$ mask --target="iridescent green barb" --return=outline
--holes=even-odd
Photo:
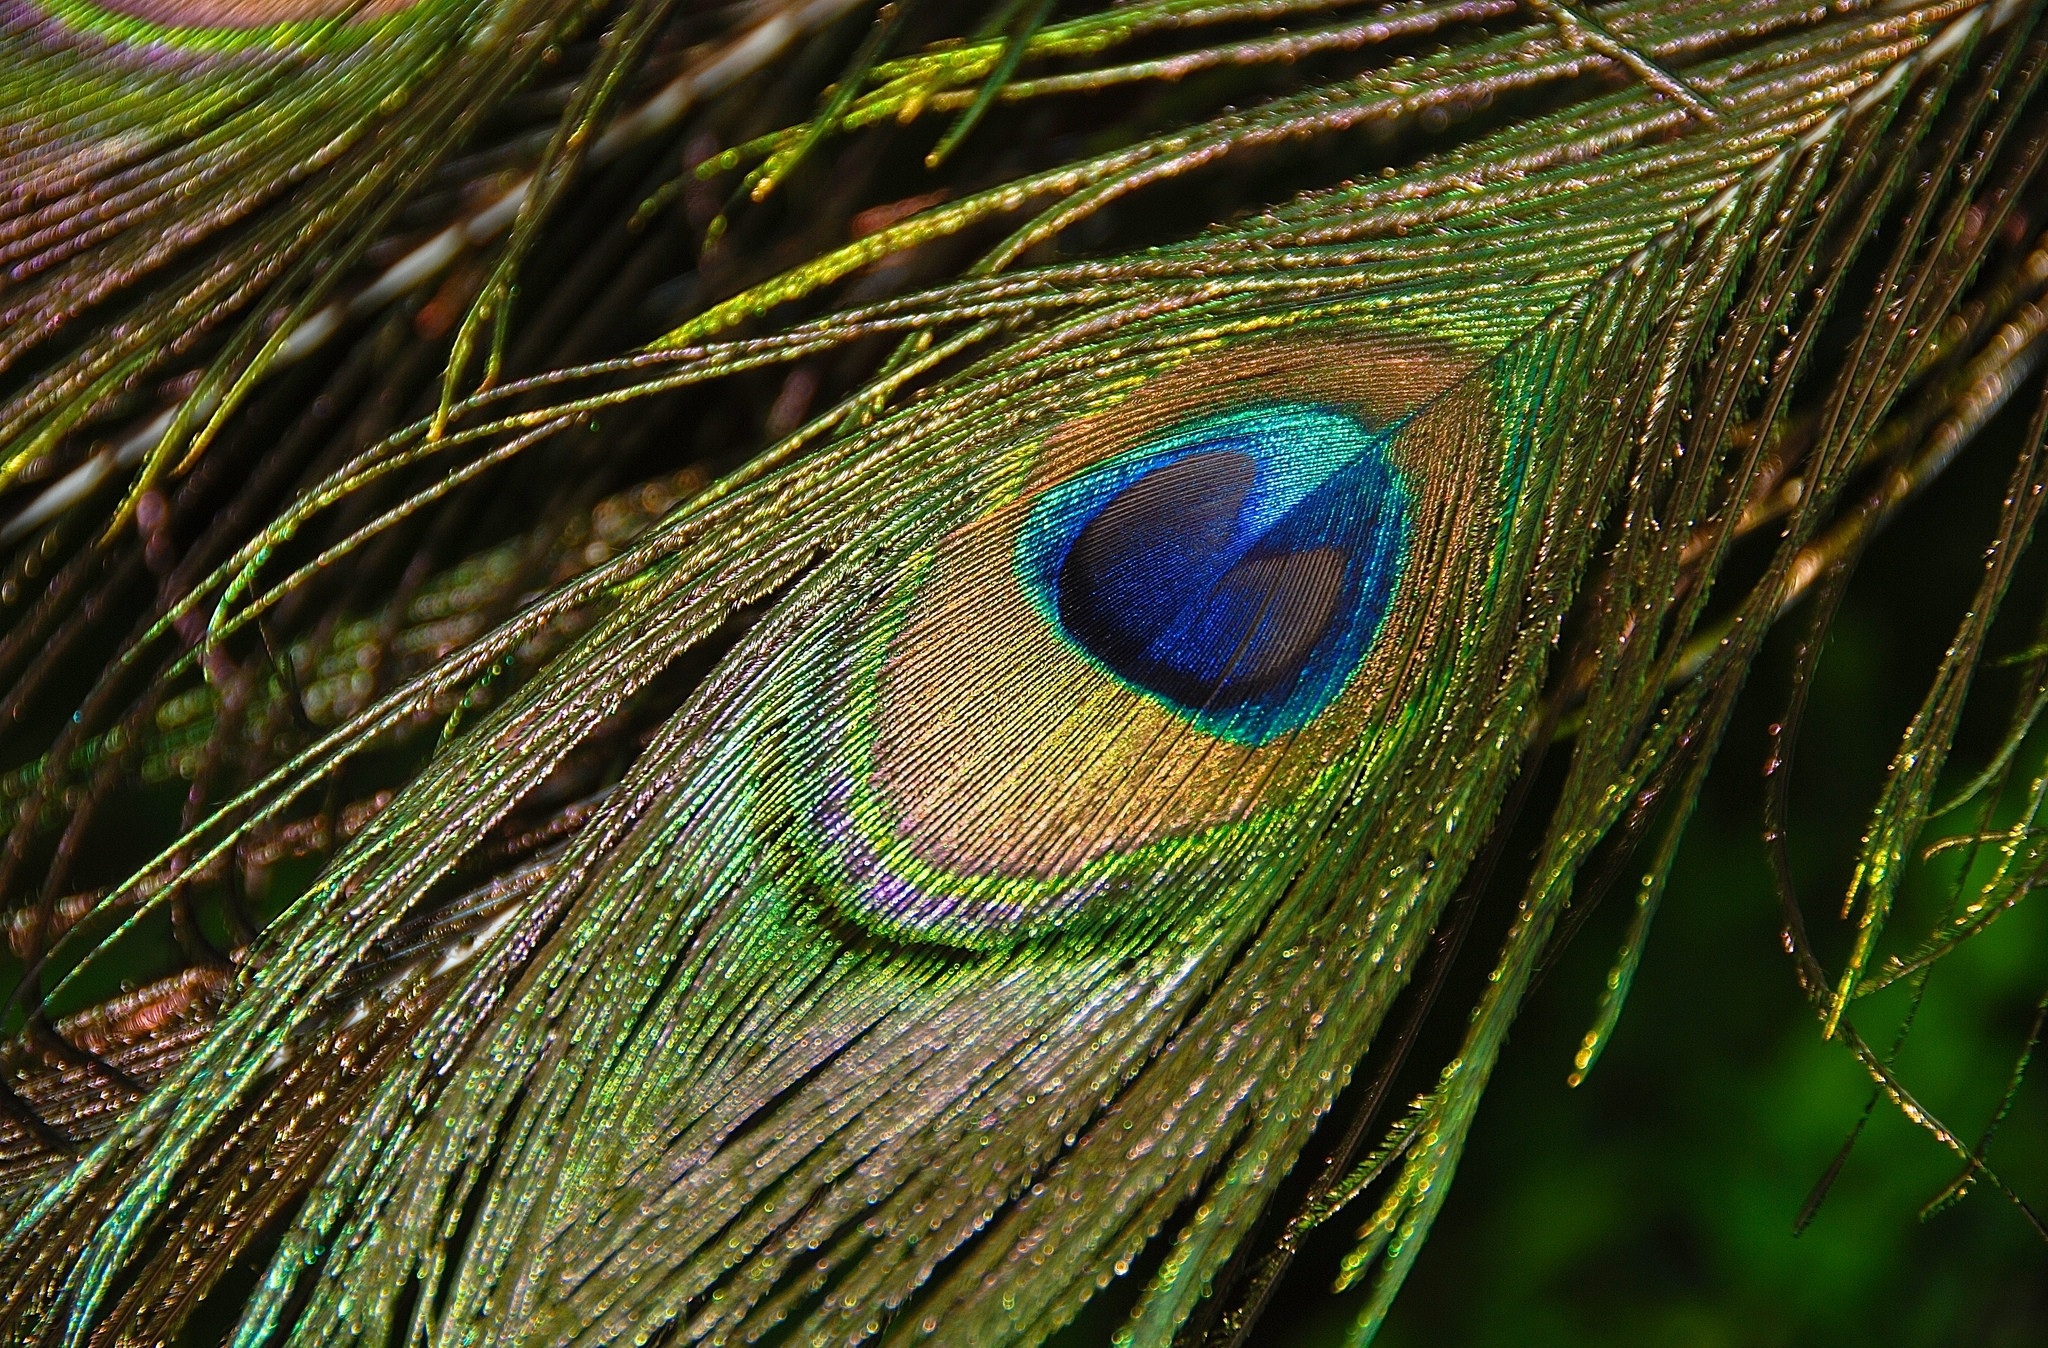
[[[0,1156],[0,1323],[22,1341],[78,1346],[219,1332],[234,1343],[1041,1342],[1138,1269],[1119,1343],[1243,1342],[1304,1232],[1371,1196],[1339,1287],[1362,1286],[1352,1343],[1373,1338],[1436,1217],[1516,1014],[1602,867],[1638,874],[1637,911],[1576,1067],[1588,1071],[1616,1025],[1684,825],[1766,630],[1906,494],[2004,398],[2047,267],[2022,246],[2048,145],[2040,9],[2014,2],[1553,4],[1146,0],[1085,13],[1025,0],[972,17],[768,1],[707,17],[659,2],[89,8],[62,0],[0,30],[15,182],[0,241],[26,280],[1,300],[43,321],[0,341],[2,488],[19,485],[0,659],[10,717],[54,705],[58,662],[104,647],[104,667],[0,779],[21,1022]],[[1915,977],[2037,880],[2039,787],[1994,879],[1909,958],[1870,970],[2047,472],[2036,419],[1980,593],[1892,770],[1852,890],[1864,937],[1834,975],[1789,936],[1823,1025],[1977,1178],[2003,1186],[1976,1146],[1922,1108],[1849,1017],[1861,985]],[[1516,795],[1546,753],[1563,760],[1538,810],[1538,847],[1458,1048],[1373,1153],[1384,1090],[1354,1127],[1338,1119],[1438,933],[1490,879]],[[97,813],[172,780],[177,824],[97,888],[83,882]],[[1128,98],[1101,135],[989,150],[1005,117]],[[91,1011],[119,960],[155,941],[191,966]],[[1971,792],[2001,795],[2041,694]],[[623,524],[612,478],[666,463]],[[1346,1136],[1298,1201],[1285,1180],[1331,1134]],[[1136,210],[1162,184],[1190,189],[1168,230]],[[686,251],[689,288],[651,283]]]

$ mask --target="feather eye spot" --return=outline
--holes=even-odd
[[[808,686],[830,690],[849,730],[822,778],[813,762],[777,753],[774,780],[813,802],[789,823],[756,806],[756,826],[791,867],[819,876],[818,895],[865,930],[922,947],[982,950],[1051,934],[1110,929],[1140,913],[1158,875],[1205,876],[1212,845],[1249,859],[1283,847],[1347,789],[1434,693],[1427,680],[1489,584],[1516,447],[1509,390],[1472,372],[1455,350],[1388,337],[1290,337],[1187,358],[1102,405],[993,442],[942,533],[916,532],[900,568],[876,567],[860,638],[821,658]]]
[[[1409,530],[1409,493],[1387,457],[1395,427],[1374,428],[1339,409],[1309,403],[1267,402],[1190,420],[1128,453],[1116,455],[1044,493],[1020,537],[1018,563],[1027,587],[1063,636],[1125,685],[1226,739],[1260,744],[1304,724],[1334,700],[1370,649],[1396,586]]]

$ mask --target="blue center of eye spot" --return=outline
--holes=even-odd
[[[1215,735],[1254,746],[1299,728],[1335,701],[1370,650],[1399,581],[1411,526],[1411,494],[1388,456],[1400,424],[1372,427],[1346,411],[1313,403],[1270,401],[1189,419],[1044,491],[1019,534],[1015,562],[1028,594],[1059,633],[1122,682]]]

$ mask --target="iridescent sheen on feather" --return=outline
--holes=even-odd
[[[762,733],[752,762],[754,861],[787,878],[792,902],[821,903],[888,938],[981,949],[1076,924],[1128,919],[1126,896],[1200,891],[1282,837],[1325,826],[1427,684],[1443,684],[1454,661],[1458,619],[1488,588],[1520,468],[1515,400],[1449,347],[1404,336],[1260,338],[1182,355],[1106,407],[989,451],[983,505],[934,544],[877,564],[873,590],[847,604],[858,630],[803,674],[817,699],[819,737]]]

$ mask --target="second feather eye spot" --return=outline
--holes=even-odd
[[[1376,428],[1335,407],[1304,402],[1265,401],[1188,419],[1044,492],[1017,540],[1016,562],[1027,592],[1061,636],[1121,682],[1209,732],[1255,745],[1300,727],[1334,701],[1370,650],[1399,582],[1411,524],[1411,497],[1388,455],[1399,424]]]

